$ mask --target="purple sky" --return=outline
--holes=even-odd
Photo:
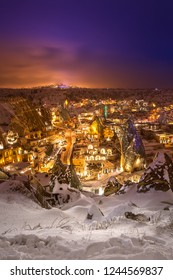
[[[173,87],[173,1],[163,0],[91,0],[32,0],[28,1],[20,0],[1,0],[0,13],[0,87],[16,87],[31,86],[54,83],[63,83],[91,87]]]

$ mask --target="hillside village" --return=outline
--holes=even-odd
[[[159,102],[164,95],[162,91],[112,90],[106,96],[107,89],[66,89],[47,87],[21,90],[1,90],[0,117],[0,212],[1,227],[0,234],[0,259],[142,259],[172,259],[173,255],[172,247],[173,197],[173,168],[172,106],[171,91],[164,91],[166,98],[163,108]],[[147,100],[151,94],[151,100]]]
[[[108,194],[116,192],[116,188],[108,193],[109,178],[115,177],[119,184],[139,182],[146,168],[153,160],[158,151],[168,154],[171,160],[173,156],[172,148],[173,144],[173,105],[171,101],[171,93],[168,89],[164,94],[170,98],[165,99],[165,106],[160,107],[160,97],[163,93],[157,90],[150,90],[147,95],[147,90],[135,90],[87,89],[55,87],[51,87],[20,90],[13,90],[1,89],[0,115],[0,165],[2,170],[1,175],[1,182],[7,178],[7,174],[13,178],[25,175],[29,183],[42,194],[51,192],[51,181],[56,175],[61,176],[68,165],[74,178],[67,182],[71,187],[100,194]],[[57,204],[51,200],[52,194],[48,194],[47,202]],[[62,166],[57,168],[57,157]],[[138,94],[142,99],[136,99]],[[98,99],[94,98],[98,93]],[[125,93],[127,97],[124,99]]]

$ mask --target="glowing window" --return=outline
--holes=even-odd
[[[105,149],[103,147],[101,150],[101,154],[106,154]]]
[[[100,160],[100,156],[98,154],[95,158],[96,160]]]
[[[93,149],[93,145],[90,144],[88,147],[88,149]]]

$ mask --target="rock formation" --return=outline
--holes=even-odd
[[[118,137],[120,141],[121,151],[121,166],[123,170],[128,172],[132,172],[135,170],[140,170],[144,168],[146,162],[145,159],[145,150],[140,136],[132,120],[130,118],[126,123],[120,130]]]
[[[72,165],[67,165],[63,164],[61,160],[60,159],[60,155],[58,155],[56,161],[52,170],[52,174],[50,182],[51,190],[53,190],[55,180],[59,180],[57,181],[61,184],[66,184],[73,188],[75,188],[79,189],[80,187],[80,182],[78,178]]]
[[[125,216],[128,220],[129,219],[135,220],[141,222],[146,222],[150,221],[150,217],[147,217],[146,215],[139,213],[141,214],[135,214],[131,212],[125,212]]]
[[[152,188],[156,190],[167,191],[171,188],[172,192],[173,190],[173,163],[170,157],[165,153],[159,152],[154,160],[148,167],[145,171],[139,182],[137,186],[138,192],[144,192],[148,191]]]
[[[100,118],[96,116],[93,122],[91,123],[90,128],[90,133],[94,135],[98,135],[102,136],[103,132],[103,126],[102,122]]]
[[[104,190],[104,194],[105,196],[109,196],[109,195],[117,193],[120,189],[122,185],[120,184],[116,178],[112,176],[113,177],[110,177],[108,181]]]

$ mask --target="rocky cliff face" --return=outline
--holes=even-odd
[[[141,178],[137,186],[138,192],[144,192],[148,191],[152,188],[156,190],[167,191],[171,188],[172,192],[173,190],[173,163],[171,159],[166,153],[160,153],[162,152],[158,153],[155,159],[148,167]]]
[[[62,163],[60,159],[60,155],[59,154],[56,160],[55,164],[52,170],[52,174],[51,178],[50,183],[51,188],[53,189],[55,181],[56,180],[61,184],[66,184],[73,188],[79,189],[80,187],[80,182],[77,176],[73,167],[74,166],[68,165],[66,165]]]
[[[33,103],[29,101],[29,100],[22,97],[17,97],[19,98],[13,97],[15,98],[10,98],[6,100],[7,101],[2,104],[0,104],[0,111],[2,111],[2,113],[0,117],[0,126],[2,125],[6,125],[7,129],[7,131],[11,130],[19,134],[19,136],[24,136],[24,131],[30,132],[33,131],[45,130],[45,127],[50,125],[51,123],[51,116],[49,110],[48,110],[41,105],[36,107]]]
[[[145,150],[143,145],[142,140],[132,120],[130,118],[120,129],[118,134],[119,142],[120,140],[121,154],[121,166],[123,170],[128,172],[132,172],[135,170],[140,170],[144,168],[146,160],[145,159]]]
[[[50,179],[50,189],[52,193],[55,200],[55,205],[59,205],[62,206],[67,203],[72,202],[80,198],[80,191],[78,190],[80,187],[80,182],[73,168],[73,166],[63,164],[60,159],[60,153],[57,157],[55,164],[52,171],[52,175]]]
[[[103,133],[103,126],[102,122],[100,118],[96,116],[92,123],[91,122],[90,129],[90,133],[93,134],[99,134],[101,137]]]

